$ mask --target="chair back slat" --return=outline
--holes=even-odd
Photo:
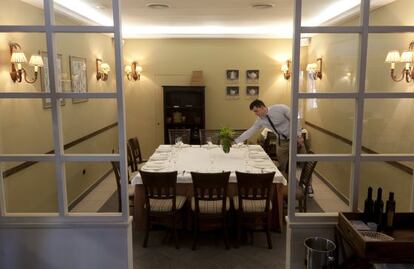
[[[240,172],[236,171],[237,182],[238,188],[239,205],[239,209],[243,210],[243,200],[266,200],[265,212],[269,211],[270,206],[270,202],[272,198],[273,192],[273,179],[276,172],[256,174]]]
[[[137,137],[133,137],[128,140],[128,145],[130,146],[131,152],[132,157],[136,167],[136,172],[138,169],[138,164],[142,163],[143,162],[143,158],[141,152],[140,145],[139,141]]]
[[[230,174],[230,172],[214,173],[205,173],[191,172],[192,179],[193,183],[195,204],[195,208],[196,212],[199,212],[199,201],[222,201],[222,212],[225,212],[226,209],[227,191]]]
[[[173,204],[172,210],[175,211],[176,209],[176,189],[177,175],[177,171],[169,172],[164,172],[160,173],[156,172],[148,172],[140,170],[139,172],[141,176],[144,187],[145,193],[145,203],[147,211],[151,211],[150,204],[150,199],[172,199],[172,206]]]
[[[130,143],[127,143],[127,158],[128,166],[132,167],[131,168],[131,172],[137,171],[138,169],[138,165],[135,158],[133,154],[133,151],[131,147]]]
[[[168,131],[169,141],[171,145],[175,144],[175,141],[177,137],[181,137],[181,141],[185,144],[190,144],[191,133],[191,129],[168,129]]]
[[[120,163],[118,162],[112,161],[111,163],[115,176],[117,188],[118,200],[118,212],[120,212],[122,211],[121,200],[121,187],[120,180],[121,182],[120,169]]]
[[[300,176],[299,182],[299,186],[305,187],[305,189],[309,186],[312,176],[313,173],[317,163],[317,161],[307,161],[309,162],[304,162],[304,163]],[[314,152],[313,151],[309,151],[306,153],[310,154],[314,154]]]

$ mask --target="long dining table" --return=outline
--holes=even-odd
[[[229,153],[224,153],[221,147],[213,144],[203,145],[193,145],[180,144],[176,145],[160,145],[141,169],[145,171],[158,172],[177,171],[177,195],[185,195],[190,199],[193,193],[193,189],[191,176],[191,172],[215,173],[225,171],[231,171],[228,189],[228,196],[232,197],[237,195],[237,183],[235,171],[251,173],[258,173],[275,172],[274,181],[274,187],[272,203],[272,229],[280,232],[283,224],[283,198],[282,191],[283,185],[287,185],[287,181],[260,145],[233,145]],[[144,208],[145,200],[145,192],[142,183],[141,175],[137,172],[130,182],[135,185],[134,210],[134,216],[135,228],[143,231],[145,222],[145,212]]]

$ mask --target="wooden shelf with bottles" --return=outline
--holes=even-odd
[[[168,134],[168,129],[191,129],[191,144],[200,144],[199,129],[205,129],[205,86],[163,86],[164,102],[163,106],[164,108],[164,141],[167,145],[169,143]]]

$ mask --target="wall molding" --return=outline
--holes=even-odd
[[[316,168],[314,171],[314,173],[327,187],[331,189],[331,191],[335,193],[343,202],[349,206],[349,199],[343,194],[336,188],[335,187],[328,179],[323,176],[322,175]]]
[[[98,185],[110,175],[113,171],[113,169],[110,169],[106,172],[100,177],[92,184],[82,193],[69,204],[68,209],[70,211],[82,200],[91,192],[94,190],[97,185]]]
[[[339,140],[351,146],[352,146],[352,141],[336,133],[330,131],[312,123],[308,121],[305,121],[305,124],[323,133]],[[410,175],[414,175],[413,174],[414,169],[399,162],[395,161],[386,161],[386,163]],[[369,154],[381,154],[371,149],[364,146],[362,146],[362,151]]]
[[[116,122],[95,131],[79,138],[64,145],[64,150],[66,150],[79,144],[100,134],[117,126],[119,124]],[[37,163],[38,162],[31,161],[27,161],[29,162],[24,162],[16,166],[12,167],[8,169],[3,172],[3,178],[6,178],[19,172]],[[53,154],[55,150],[51,150],[43,154]]]

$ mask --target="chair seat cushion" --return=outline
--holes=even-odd
[[[150,204],[151,212],[168,212],[172,211],[172,199],[151,199],[149,200]],[[176,196],[176,210],[178,210],[182,208],[186,200],[186,197],[184,196]],[[147,207],[145,206],[144,206],[145,208]]]
[[[128,196],[130,197],[134,197],[135,189],[135,185],[128,185]]]
[[[253,200],[243,199],[243,211],[246,212],[250,213],[255,212],[263,212],[265,211],[266,201],[265,199],[261,200]],[[234,207],[237,211],[239,208],[239,198],[240,197],[236,196],[234,198],[233,196]],[[272,208],[272,201],[270,201],[269,209],[271,210]]]
[[[218,200],[208,201],[200,200],[199,203],[199,207],[200,213],[205,214],[218,214],[222,212],[222,200]],[[229,211],[230,207],[230,201],[229,197],[226,197],[226,211]],[[195,199],[196,198],[192,197],[191,202],[191,207],[194,212],[195,210]]]

